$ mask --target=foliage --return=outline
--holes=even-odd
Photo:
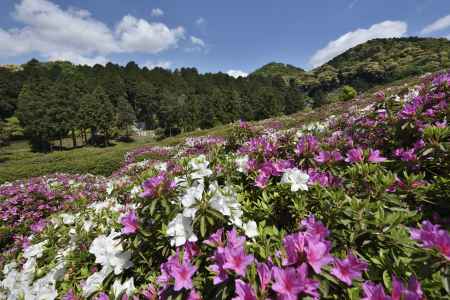
[[[30,184],[16,182],[1,186],[0,197],[19,206],[2,205],[2,234],[8,237],[2,245],[2,276],[0,286],[5,297],[16,298],[24,297],[110,299],[252,299],[449,299],[450,238],[448,218],[449,146],[448,107],[450,72],[424,78],[419,87],[402,96],[377,93],[367,107],[354,107],[339,116],[330,116],[325,122],[314,122],[286,128],[281,121],[269,120],[256,125],[243,122],[235,124],[227,139],[210,135],[188,138],[181,144],[165,148],[147,146],[127,154],[121,169],[108,179],[98,179],[100,193],[96,188],[79,186],[87,180],[69,179],[63,190],[57,190],[61,180],[33,179]],[[58,207],[53,215],[47,212],[59,201],[73,203],[63,195],[73,193],[85,201],[78,207]],[[22,212],[31,214],[33,222],[17,222]],[[92,190],[99,196],[94,199],[88,196]],[[48,200],[48,205],[40,206],[42,200]]]

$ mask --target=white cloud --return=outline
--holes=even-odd
[[[229,70],[225,73],[228,74],[228,75],[236,78],[241,77],[247,77],[248,75],[249,74],[241,70],[231,70],[233,69]]]
[[[49,61],[69,61],[73,63],[74,64],[81,65],[85,65],[92,66],[98,64],[102,65],[106,65],[109,61],[106,57],[102,56],[87,57],[74,53],[65,52],[63,53],[52,53],[48,58]]]
[[[152,8],[151,15],[153,17],[160,17],[164,15],[164,11],[162,9],[158,8],[154,8],[153,10]]]
[[[421,34],[427,34],[442,30],[447,28],[450,27],[450,14],[439,19],[428,25],[422,29]]]
[[[354,31],[349,32],[339,37],[339,38],[328,43],[327,46],[319,50],[310,58],[309,63],[314,67],[320,66],[338,55],[353,47],[375,38],[386,38],[403,36],[407,31],[407,23],[400,21],[386,21],[372,25],[369,29],[357,29]]]
[[[22,54],[36,53],[49,60],[62,59],[71,59],[80,63],[92,64],[106,61],[105,55],[115,53],[137,52],[154,54],[177,46],[180,39],[184,38],[184,27],[170,28],[161,22],[150,23],[145,20],[136,18],[130,15],[124,16],[115,28],[111,28],[104,23],[92,17],[89,11],[71,7],[65,10],[48,0],[21,0],[16,6],[12,16],[19,22],[24,25],[20,28],[4,29],[0,27],[0,56],[14,56]]]
[[[200,26],[201,25],[205,24],[206,22],[206,20],[202,17],[198,18],[195,22],[195,24]]]
[[[193,36],[190,36],[190,39],[192,43],[193,44],[200,47],[204,47],[206,46],[205,42],[201,39],[197,37]]]
[[[184,33],[185,31],[183,27],[179,27],[172,29],[168,28],[164,23],[149,23],[145,20],[136,18],[127,14],[117,26],[116,31],[119,41],[120,46],[124,51],[129,52],[157,53],[177,45],[178,41],[184,37]]]
[[[157,61],[159,62],[146,61],[143,65],[143,67],[146,67],[151,70],[157,67],[164,68],[164,69],[168,69],[171,67],[172,63],[173,62],[167,61]]]

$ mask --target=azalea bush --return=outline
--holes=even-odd
[[[78,178],[53,185],[49,179],[33,179],[30,183],[18,182],[1,186],[2,255],[0,262],[2,269],[0,288],[3,298],[12,299],[330,299],[404,300],[409,299],[450,299],[450,249],[448,193],[450,189],[448,106],[450,74],[444,73],[425,78],[420,85],[401,96],[376,93],[369,106],[352,108],[342,115],[288,129],[282,123],[273,120],[251,125],[242,120],[226,138],[213,136],[189,138],[182,144],[170,148],[144,147],[126,155],[123,167],[109,178]]]

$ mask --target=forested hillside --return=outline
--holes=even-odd
[[[169,135],[198,128],[208,128],[242,119],[249,120],[257,120],[282,114],[288,114],[302,109],[305,104],[305,95],[294,87],[287,87],[280,79],[257,77],[236,79],[223,73],[211,74],[199,74],[195,68],[184,68],[173,71],[158,68],[151,70],[143,68],[132,62],[128,63],[125,67],[109,63],[105,66],[97,65],[93,67],[73,65],[67,62],[41,63],[33,59],[19,69],[0,68],[0,107],[2,120],[16,114],[25,128],[25,132],[37,149],[47,149],[50,140],[57,140],[73,132],[81,131],[82,136],[88,130],[109,137],[114,126],[131,123],[135,120],[143,124],[146,129],[160,129],[165,135]]]
[[[408,37],[404,38],[374,39],[350,49],[323,65],[307,72],[293,66],[276,63],[269,64],[255,71],[253,75],[272,77],[282,76],[286,82],[293,79],[298,86],[311,93],[316,90],[329,91],[344,85],[350,85],[359,90],[363,90],[371,87],[376,84],[380,84],[447,68],[450,66],[450,41],[446,39]]]

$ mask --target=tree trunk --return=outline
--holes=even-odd
[[[104,142],[104,146],[106,147],[108,142],[108,132],[109,131],[105,130]]]
[[[76,148],[77,146],[76,136],[75,133],[75,129],[72,129],[72,136],[73,148]]]

